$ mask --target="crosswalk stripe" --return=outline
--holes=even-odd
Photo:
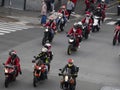
[[[0,30],[8,31],[15,32],[17,30],[13,30],[6,28],[1,28],[0,26]]]
[[[31,27],[23,26],[14,26],[16,25],[13,26],[5,24],[1,24],[0,26],[7,27],[5,26],[12,28],[16,28],[20,29],[18,28],[23,29],[23,28],[26,29]]]
[[[113,25],[117,22],[115,21],[111,21],[105,24],[109,25]]]
[[[7,31],[2,31],[0,28],[0,32],[5,33],[11,33]]]
[[[5,35],[7,33],[15,32],[16,31],[23,30],[31,28],[33,28],[33,26],[28,26],[24,24],[20,23],[8,22],[0,21],[0,35]]]
[[[0,28],[10,29],[18,31],[17,30],[29,29],[27,28],[22,28],[12,27],[4,26],[0,26]]]
[[[3,22],[5,23],[1,22],[0,21],[0,25],[2,25],[6,26],[7,25],[11,27],[15,27],[26,28],[32,28],[32,26],[28,26],[20,24],[12,23],[8,22],[10,23]]]
[[[0,35],[4,35],[4,33],[0,33]]]

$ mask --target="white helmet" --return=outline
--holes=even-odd
[[[102,3],[106,2],[104,1],[106,0],[101,0]]]
[[[51,49],[51,44],[50,43],[46,43],[44,46],[45,48],[50,49]]]
[[[79,23],[78,21],[78,25],[82,25],[82,24],[81,20]]]
[[[44,47],[42,48],[42,52],[47,52],[48,49]]]

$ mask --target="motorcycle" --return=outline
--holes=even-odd
[[[76,45],[76,37],[72,35],[71,36],[67,36],[69,37],[68,41],[69,45],[68,44],[67,54],[70,55],[71,55],[72,51],[77,51],[78,47]]]
[[[4,67],[5,79],[5,83],[4,84],[6,88],[8,87],[9,83],[16,80],[17,74],[17,70],[15,66],[10,64],[5,65],[3,62]]]
[[[65,19],[68,19],[64,16],[62,15],[64,14],[62,14],[58,16],[57,21],[57,27],[58,31],[64,31],[64,27],[67,20]]]
[[[42,40],[42,45],[46,45],[45,44],[47,41],[49,42],[53,42],[52,41],[54,37],[54,32],[51,28],[47,27],[44,32],[44,36]]]
[[[115,28],[113,40],[113,45],[116,45],[117,42],[120,43],[120,26],[116,26]]]
[[[33,86],[36,87],[39,81],[47,79],[46,78],[46,67],[41,60],[38,60],[37,62],[34,60],[32,60],[32,63],[36,63],[34,65],[33,78]]]
[[[100,17],[96,16],[95,15],[93,19],[94,21],[92,27],[92,32],[99,31],[100,27],[99,23]]]
[[[65,73],[65,74],[60,73],[57,75],[62,76],[63,76],[63,78],[60,82],[60,88],[64,90],[75,90],[74,83],[75,82],[73,78],[72,77],[73,75]]]

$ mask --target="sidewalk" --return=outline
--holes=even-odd
[[[25,23],[29,25],[40,25],[40,16],[39,18],[40,14],[40,11],[25,11],[12,9],[1,7],[0,8],[0,21],[3,20],[4,21],[5,19],[8,23],[9,21],[12,22],[18,22],[19,21]],[[85,6],[84,1],[85,0],[78,0],[76,7],[76,8],[75,12],[80,15],[84,15]],[[61,2],[56,2],[55,7],[57,11],[58,9],[61,4],[65,4],[65,2],[63,1],[59,1]],[[108,8],[118,3],[116,2],[118,1],[112,1],[108,4]]]

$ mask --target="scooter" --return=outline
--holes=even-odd
[[[93,21],[94,19],[92,27],[92,32],[99,31],[100,30],[100,26],[99,21],[100,23],[99,19],[100,21],[100,17],[96,16],[94,16]]]

